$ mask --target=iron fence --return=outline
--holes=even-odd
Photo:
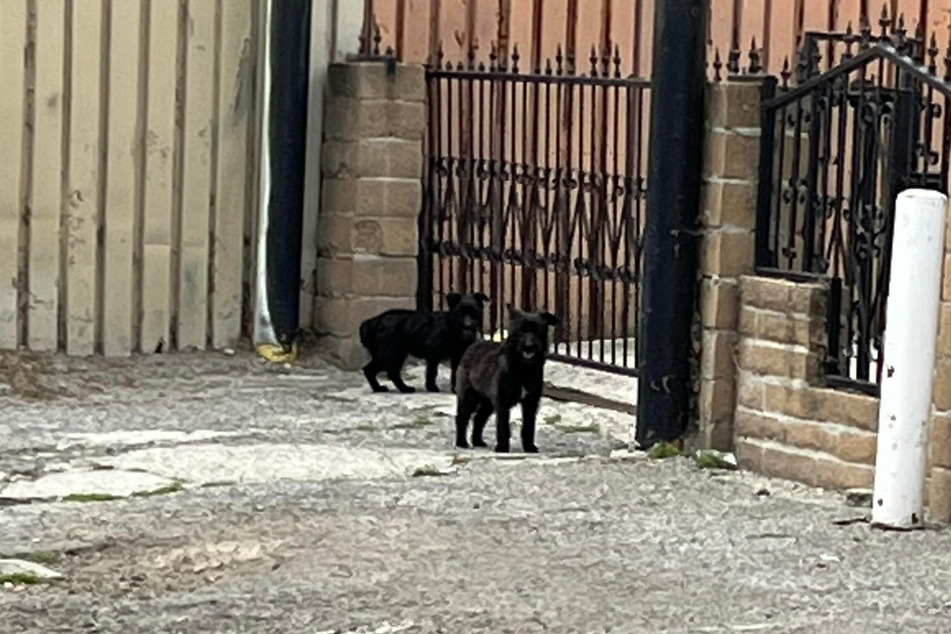
[[[779,80],[765,83],[756,256],[758,273],[805,279],[829,279],[826,373],[831,384],[876,393],[884,364],[882,343],[888,287],[895,199],[900,190],[921,186],[947,192],[951,141],[951,50],[944,56],[945,76],[938,76],[938,49],[933,36],[927,44],[921,36],[909,37],[901,23],[887,24],[878,36],[865,24],[860,32],[807,37],[795,70],[786,65]],[[837,65],[822,73],[818,54],[833,51]]]
[[[503,331],[507,302],[528,309],[547,309],[562,320],[555,333],[554,358],[625,374],[636,374],[636,331],[645,205],[650,84],[647,80],[622,76],[619,50],[592,51],[584,73],[578,72],[575,58],[561,54],[539,66],[524,70],[517,47],[509,59],[502,59],[493,51],[488,64],[476,63],[474,51],[466,63],[445,63],[440,53],[436,64],[427,68],[429,123],[424,208],[420,217],[420,307],[440,306],[449,291],[485,292],[492,300],[488,327],[494,334]]]

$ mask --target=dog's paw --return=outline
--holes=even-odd
[[[403,394],[412,394],[416,392],[416,389],[412,387],[406,386],[404,386],[398,389]]]
[[[485,448],[488,446],[486,442],[484,440],[480,439],[473,439],[472,442],[473,447],[480,448]]]
[[[524,453],[535,454],[539,453],[538,447],[534,445],[527,445],[523,447],[523,451]]]
[[[388,388],[384,386],[377,386],[371,388],[374,393],[385,393],[390,392]]]
[[[456,448],[463,449],[469,449],[470,447],[468,443],[464,440],[460,441],[461,440],[457,440],[455,444]]]
[[[495,453],[509,453],[511,448],[507,445],[496,445],[495,449]]]
[[[438,387],[439,386],[433,385],[431,386],[426,386],[426,390],[431,393],[439,393],[440,391]]]

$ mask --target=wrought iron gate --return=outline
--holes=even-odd
[[[947,191],[951,142],[951,50],[945,57],[945,77],[938,76],[938,51],[933,35],[927,47],[922,37],[910,38],[901,24],[882,23],[882,34],[874,35],[867,24],[857,33],[807,34],[795,73],[797,86],[790,85],[794,73],[787,63],[779,84],[767,84],[763,115],[757,233],[757,272],[801,279],[829,278],[827,378],[831,384],[875,393],[883,367],[882,350],[894,215],[894,200],[901,190],[917,186]],[[839,64],[821,73],[821,65]]]
[[[494,334],[504,328],[506,303],[528,310],[546,309],[560,316],[561,324],[556,330],[553,358],[624,374],[637,374],[636,338],[643,229],[645,224],[650,81],[622,76],[619,51],[591,52],[587,73],[577,73],[575,59],[558,53],[555,59],[524,73],[517,47],[506,61],[493,52],[489,66],[475,64],[472,53],[466,65],[446,63],[441,58],[427,70],[429,120],[424,209],[420,217],[420,254],[419,307],[441,307],[447,292],[484,292],[493,300],[488,325]]]

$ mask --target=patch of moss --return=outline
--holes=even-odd
[[[664,459],[681,456],[681,451],[675,444],[664,442],[659,442],[651,447],[648,453],[648,457],[652,459]]]
[[[440,477],[449,475],[449,472],[440,469],[434,466],[428,465],[415,469],[412,473],[412,477]]]
[[[26,573],[11,573],[13,574],[0,575],[0,585],[8,583],[16,585],[37,585],[39,584],[48,583],[48,581],[34,575]]]
[[[702,450],[697,452],[695,458],[695,462],[698,468],[703,469],[718,469],[735,470],[736,466],[735,462],[730,460],[726,455],[714,450]]]
[[[133,497],[144,498],[176,493],[182,491],[184,488],[181,482],[176,481],[171,484],[149,491],[137,491],[133,493]]]
[[[234,486],[238,484],[238,482],[233,480],[223,480],[219,481],[213,481],[202,483],[199,488],[210,488],[223,487]]]
[[[556,428],[565,433],[574,434],[600,434],[600,426],[596,424],[590,424],[586,425],[557,425]]]
[[[559,414],[548,415],[544,420],[544,422],[549,425],[556,425],[561,422],[562,418],[563,417]]]
[[[392,429],[412,430],[417,429],[421,429],[433,425],[433,421],[426,417],[420,416],[410,422],[397,424],[392,427]]]
[[[359,425],[353,428],[354,431],[363,432],[372,432],[376,431],[376,427],[371,425],[365,424],[363,425]]]
[[[18,559],[42,565],[54,565],[60,562],[62,558],[62,554],[55,551],[33,551],[35,552],[24,553],[19,555],[13,556],[0,555],[0,558]]]
[[[63,499],[64,502],[78,502],[80,503],[113,501],[121,498],[114,495],[102,493],[75,493],[65,496]]]

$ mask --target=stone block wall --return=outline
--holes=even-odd
[[[779,279],[748,276],[741,279],[740,287],[738,396],[735,417],[735,449],[740,467],[769,475],[831,489],[872,487],[877,437],[878,398],[825,388],[821,365],[825,354],[826,288],[819,284],[798,283]]]
[[[418,234],[417,220],[422,204],[423,143],[426,124],[424,70],[421,66],[398,65],[394,74],[388,74],[384,64],[377,62],[332,64],[328,71],[322,158],[322,202],[318,224],[318,250],[314,328],[322,337],[323,351],[345,369],[354,369],[363,364],[364,352],[356,334],[362,320],[391,308],[412,308],[416,307]]]

